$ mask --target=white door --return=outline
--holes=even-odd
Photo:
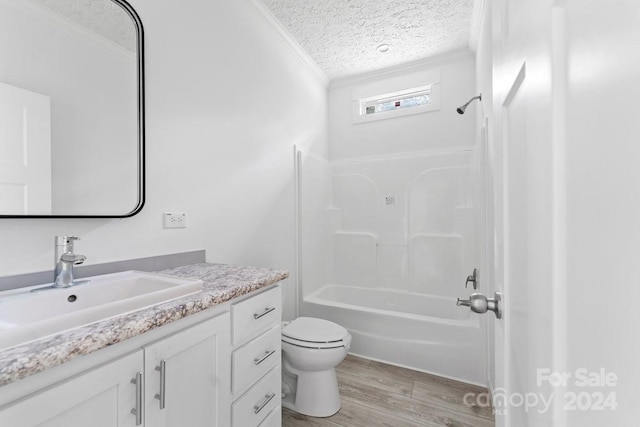
[[[640,3],[636,0],[599,1],[595,0],[500,0],[492,2],[493,50],[493,108],[495,148],[498,172],[496,182],[496,289],[505,292],[505,318],[495,323],[496,379],[498,426],[636,426],[640,417],[640,394],[636,390],[639,378],[640,341],[638,337],[640,288],[635,278],[640,254],[640,29]]]
[[[51,140],[50,109],[50,98],[46,96],[9,85],[0,82],[0,214],[28,215],[51,215]]]
[[[114,361],[22,399],[16,403],[0,408],[0,426],[15,427],[136,427],[136,416],[130,412],[136,407],[136,385],[130,382],[136,378],[136,373],[142,371],[143,362],[142,351],[137,352]]]
[[[493,122],[489,122],[492,138],[494,190],[493,222],[495,230],[493,283],[496,291],[503,292],[503,320],[492,320],[495,343],[494,356],[495,381],[494,385],[494,402],[497,427],[553,426],[553,407],[547,407],[552,391],[550,387],[536,384],[538,369],[554,369],[554,303],[554,187],[551,76],[549,67],[551,38],[550,1],[526,0],[517,2],[499,0],[492,3],[493,52]]]

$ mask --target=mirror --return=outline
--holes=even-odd
[[[144,203],[144,112],[143,33],[141,21],[130,5],[123,0],[0,0],[0,217],[129,217],[140,211]]]

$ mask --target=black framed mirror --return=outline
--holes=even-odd
[[[142,22],[133,8],[123,0],[0,0],[0,218],[121,218],[133,216],[143,208],[145,197],[144,36]]]

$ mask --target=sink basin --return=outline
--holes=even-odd
[[[119,315],[138,310],[202,291],[202,281],[135,271],[123,272],[79,279],[89,281],[88,283],[61,289],[45,289],[48,285],[43,285],[0,292],[0,349],[6,348]]]

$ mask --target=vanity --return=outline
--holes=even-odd
[[[281,425],[281,342],[280,338],[281,292],[279,281],[287,277],[289,273],[270,269],[201,263],[162,271],[161,275],[202,280],[202,291],[126,313],[0,350],[0,425],[8,427],[37,426],[91,427],[124,426],[176,426],[264,427]]]

